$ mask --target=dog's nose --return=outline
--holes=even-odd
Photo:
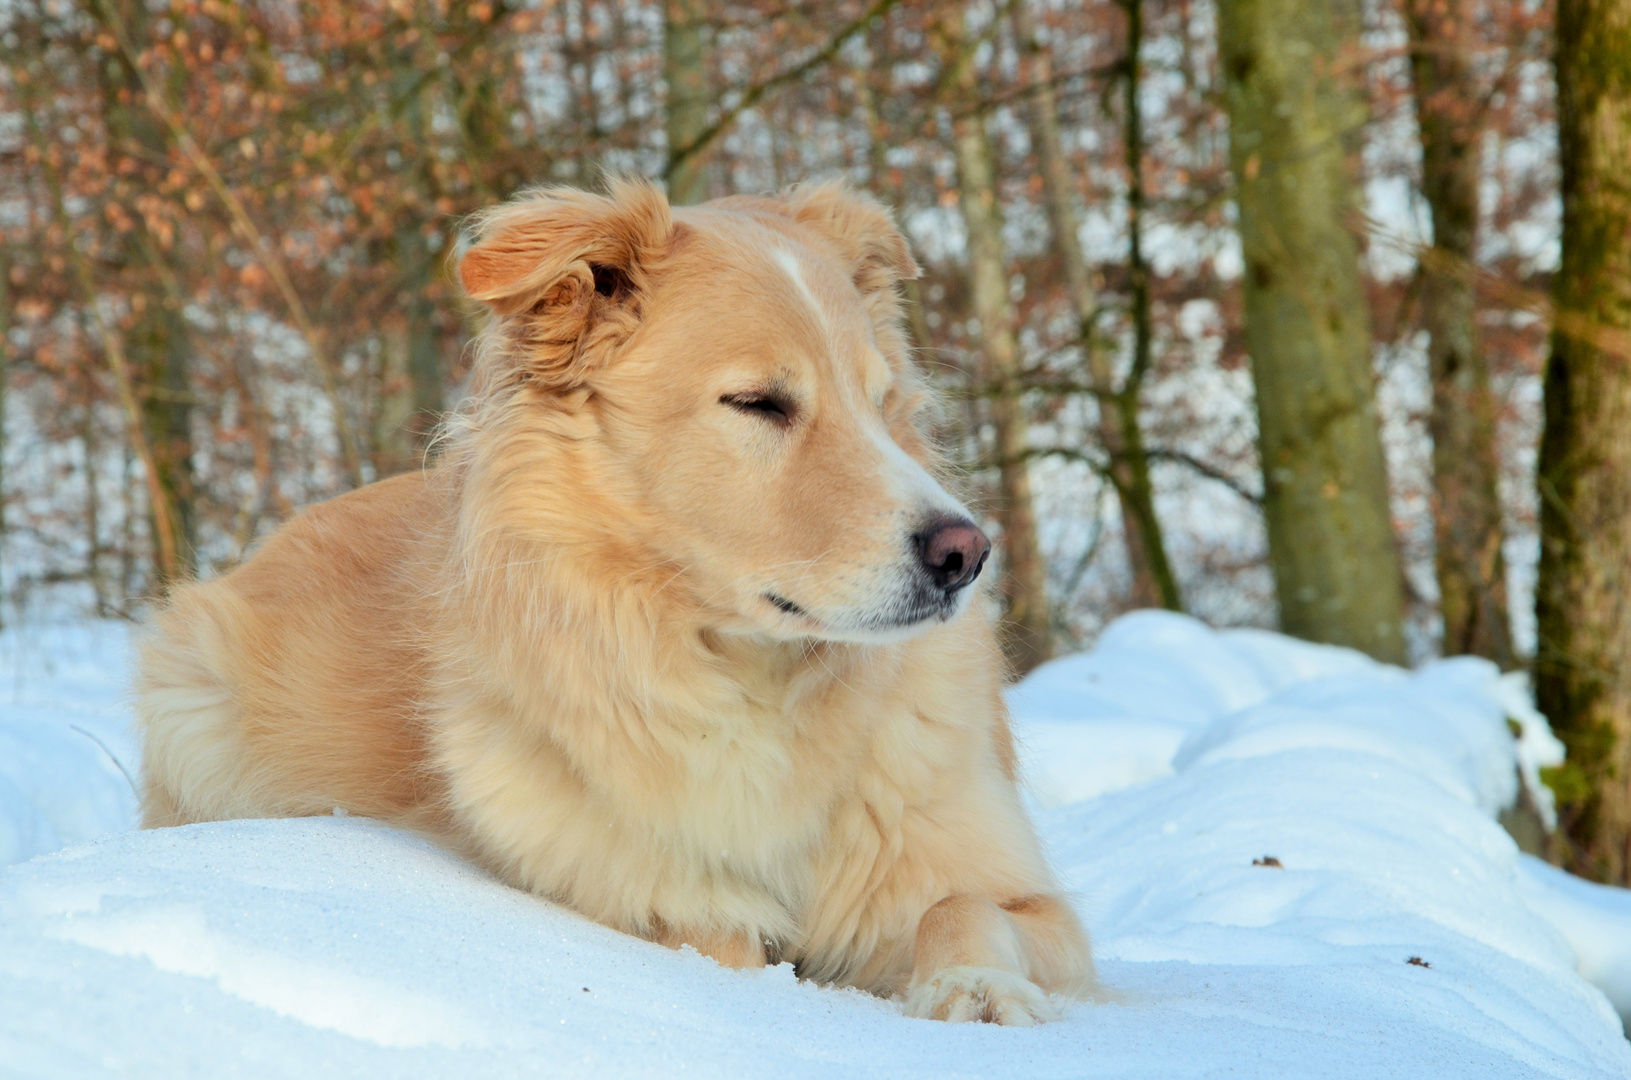
[[[971,584],[978,576],[990,552],[990,541],[972,522],[962,519],[944,518],[934,522],[916,537],[918,553],[921,563],[937,586],[950,594]]]

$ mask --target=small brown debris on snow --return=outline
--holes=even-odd
[[[1424,960],[1419,956],[1412,956],[1407,959],[1406,963],[1412,965],[1427,968],[1431,967],[1430,963]]]
[[[1270,855],[1267,855],[1253,860],[1252,865],[1259,866],[1277,868],[1283,868],[1283,864],[1277,857]]]

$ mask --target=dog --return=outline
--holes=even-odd
[[[1029,1025],[1058,1017],[1057,998],[1090,997],[1096,985],[1087,936],[1051,873],[1019,797],[992,603],[979,576],[991,545],[955,496],[930,436],[936,402],[908,355],[898,283],[919,273],[906,241],[880,203],[837,184],[673,209],[654,185],[624,179],[602,193],[536,189],[478,217],[456,268],[466,294],[486,308],[466,402],[448,422],[439,462],[307,509],[224,577],[178,588],[141,642],[136,697],[144,763],[143,822],[148,828],[224,819],[352,813],[424,832],[511,884],[633,935],[744,968],[792,960],[800,977],[896,996],[909,1016]]]

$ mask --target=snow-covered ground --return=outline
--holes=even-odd
[[[1602,986],[1631,1013],[1631,894],[1574,880],[1522,856],[1492,818],[1518,786],[1510,713],[1523,722],[1529,766],[1552,745],[1513,687],[1480,661],[1439,662],[1411,675],[1348,653],[1253,631],[1215,632],[1180,616],[1142,612],[1115,623],[1092,653],[1047,665],[1011,692],[1038,823],[1089,925],[1113,1003],[1071,1005],[1064,1022],[1028,1030],[907,1020],[886,1000],[798,983],[788,967],[744,974],[620,935],[501,885],[415,837],[355,819],[242,822],[134,833],[134,799],[116,761],[135,763],[120,697],[128,665],[125,628],[102,622],[0,633],[0,863],[0,968],[0,1076],[696,1076],[1311,1077],[1631,1077],[1631,1049]]]
[[[88,620],[9,627],[0,634],[0,866],[134,828],[137,800],[120,763],[134,770],[140,754],[129,729],[129,712],[125,705],[129,668],[129,624],[114,621]]]

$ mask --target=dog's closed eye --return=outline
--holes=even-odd
[[[796,413],[796,406],[790,397],[782,393],[766,391],[752,391],[744,393],[723,395],[719,402],[741,412],[761,417],[782,426],[790,425]]]

